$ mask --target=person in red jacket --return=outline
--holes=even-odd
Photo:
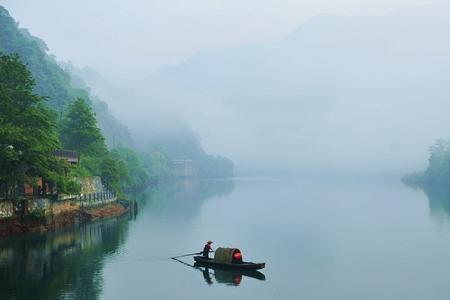
[[[211,244],[213,243],[212,241],[208,241],[204,247],[202,254],[203,254],[203,257],[209,258],[209,252],[213,251],[212,250],[212,248]]]

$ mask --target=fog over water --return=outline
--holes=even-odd
[[[192,128],[208,152],[228,156],[236,163],[237,171],[245,174],[266,171],[311,173],[380,174],[399,174],[424,168],[428,154],[428,148],[437,138],[447,138],[450,124],[449,112],[450,42],[450,6],[442,1],[245,1],[130,1],[73,1],[0,1],[23,26],[29,29],[31,33],[44,39],[57,59],[71,62],[78,67],[88,66],[99,73],[84,69],[84,75],[93,92],[109,103],[114,114],[130,128],[138,147],[145,148],[153,135],[184,131],[179,128]]]

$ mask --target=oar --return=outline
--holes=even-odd
[[[170,258],[173,259],[189,256],[198,255],[202,253],[203,252],[197,252],[199,253],[194,253],[182,255],[173,257]]]
[[[204,271],[200,268],[202,267],[198,267],[194,265],[189,264],[180,260],[176,258],[171,258],[174,260],[180,263],[193,268],[200,271],[201,272],[202,272]],[[211,275],[213,275],[213,273],[209,272],[207,272]]]
[[[174,260],[187,266],[197,269],[199,269],[199,268],[195,266],[182,261],[174,257],[175,258],[171,258]]]
[[[196,255],[199,255],[203,253],[201,252],[197,252],[199,253],[194,253],[182,255],[173,257],[170,258],[173,259],[184,257]],[[210,253],[216,252],[214,251],[210,251]]]

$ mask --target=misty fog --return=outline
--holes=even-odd
[[[331,1],[299,4],[295,1],[285,2],[265,1],[265,7],[252,10],[250,2],[241,10],[235,1],[214,9],[203,1],[172,7],[157,2],[132,1],[129,6],[120,1],[91,3],[84,1],[69,5],[48,1],[0,1],[9,8],[23,26],[46,40],[51,52],[59,59],[72,61],[92,91],[108,103],[114,114],[128,126],[137,146],[144,149],[159,135],[183,136],[186,127],[197,135],[208,152],[227,156],[235,162],[237,175],[241,172],[247,174],[271,170],[279,172],[302,173],[401,174],[423,168],[428,155],[428,148],[436,139],[449,137],[449,112],[450,42],[446,34],[450,31],[450,5],[429,1],[367,1],[363,6],[354,1],[343,1],[340,6]],[[63,28],[48,28],[50,20],[44,23],[37,12],[43,13],[46,5],[57,6],[51,12],[59,19],[85,11],[86,19],[76,14],[80,21]],[[70,51],[66,40],[57,38],[65,35],[76,38],[80,46]],[[166,25],[160,34],[156,33],[160,24]],[[97,24],[88,24],[97,13]],[[194,19],[203,13],[208,17]],[[215,26],[207,26],[212,19]]]

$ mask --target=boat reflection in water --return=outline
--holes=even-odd
[[[193,266],[193,267],[202,271],[205,282],[210,285],[213,284],[212,276],[214,277],[217,283],[236,286],[240,285],[243,279],[243,276],[249,277],[264,281],[265,279],[265,275],[259,271],[253,270],[246,270],[229,268],[213,267],[209,266],[207,267],[202,264],[196,263]]]
[[[174,260],[202,272],[205,282],[209,285],[213,284],[212,278],[214,277],[217,283],[235,286],[239,286],[241,283],[244,276],[249,277],[260,280],[264,281],[266,279],[264,274],[258,271],[254,270],[249,270],[233,268],[217,266],[205,266],[204,264],[196,262],[192,265],[176,258],[171,258]]]

